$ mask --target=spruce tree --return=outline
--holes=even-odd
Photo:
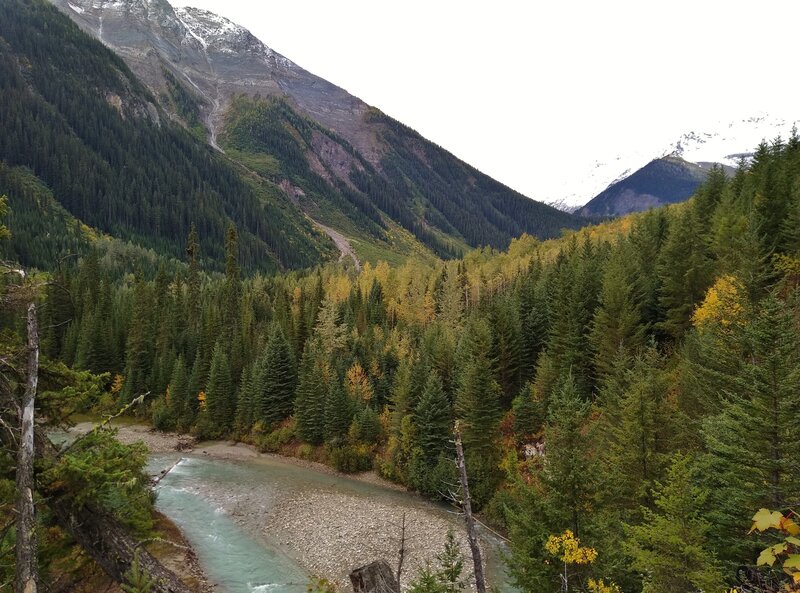
[[[123,391],[126,401],[148,391],[149,387],[147,380],[150,373],[152,362],[152,346],[154,339],[152,332],[153,309],[150,291],[147,284],[139,273],[134,288],[134,299],[133,312],[127,341],[124,390]]]
[[[242,371],[237,398],[235,418],[234,425],[237,432],[241,434],[247,433],[253,425],[254,419],[254,401],[255,399],[253,374],[255,365],[247,365]]]
[[[296,377],[294,363],[290,346],[280,326],[275,324],[271,333],[264,355],[262,365],[262,373],[258,387],[257,398],[259,410],[259,418],[268,424],[279,422],[292,414],[296,387]]]
[[[664,485],[658,488],[655,499],[655,509],[644,509],[644,522],[627,529],[628,537],[625,547],[632,560],[632,568],[645,576],[643,591],[649,593],[691,593],[697,591],[723,591],[722,571],[709,542],[712,525],[703,518],[703,511],[709,492],[698,485],[691,457],[677,456],[672,461]]]
[[[206,421],[209,434],[218,435],[224,434],[231,429],[235,409],[235,405],[231,373],[225,348],[220,340],[215,347],[210,369],[208,382],[205,392]]]
[[[595,313],[590,337],[595,354],[594,365],[601,377],[609,372],[620,349],[633,355],[643,344],[644,329],[641,324],[633,293],[634,285],[630,278],[629,264],[630,258],[628,252],[620,249],[607,265],[604,274],[599,307]]]
[[[491,349],[491,334],[488,323],[484,320],[472,323],[462,339],[460,346],[460,358],[463,364],[455,404],[457,414],[462,423],[462,438],[465,450],[475,453],[479,451],[489,452],[493,449],[496,430],[501,414],[500,404],[501,392],[500,387],[494,377],[490,355]]]
[[[495,376],[502,392],[502,407],[508,407],[513,397],[517,395],[520,388],[521,371],[522,341],[520,331],[519,304],[512,298],[503,298],[496,302],[491,310],[489,319],[492,327],[492,338],[490,354],[494,364]]]
[[[609,416],[597,432],[599,456],[604,467],[603,478],[607,504],[630,514],[638,515],[640,507],[653,507],[652,490],[656,481],[662,478],[671,449],[670,442],[676,433],[675,420],[675,411],[668,399],[670,385],[668,375],[663,369],[663,363],[657,351],[651,346],[637,357],[632,368],[627,371],[622,391],[612,399],[610,394],[611,386],[607,386],[603,395],[606,406],[603,410]]]
[[[175,418],[178,429],[185,430],[191,425],[195,415],[195,410],[196,406],[189,393],[188,382],[188,378],[184,362],[183,357],[179,356],[174,363],[169,383],[171,415]]]
[[[708,484],[712,492],[713,510],[709,517],[714,524],[714,537],[719,539],[718,549],[724,550],[724,558],[731,560],[751,556],[759,544],[756,538],[743,539],[740,535],[748,530],[753,513],[760,508],[781,509],[800,500],[800,474],[797,470],[797,453],[800,449],[800,434],[797,430],[797,412],[800,408],[800,333],[790,310],[776,296],[770,296],[763,302],[755,319],[741,330],[744,352],[741,366],[732,370],[731,388],[722,394],[718,413],[707,418],[704,424],[703,433],[708,455]]]
[[[334,442],[343,438],[347,433],[353,417],[353,412],[352,405],[340,381],[334,378],[331,382],[327,395],[325,403],[325,416],[324,433],[326,442]]]
[[[318,347],[312,342],[308,342],[302,357],[299,374],[299,378],[294,407],[294,411],[299,436],[305,441],[314,444],[321,444],[325,437],[325,402],[328,389],[325,381],[323,356]]]
[[[691,315],[695,308],[702,300],[711,282],[711,263],[701,224],[695,208],[687,208],[682,214],[671,219],[667,238],[658,262],[658,272],[661,282],[659,303],[664,315],[664,320],[657,326],[676,339],[681,338],[691,325]]]
[[[546,464],[541,478],[547,489],[548,514],[553,517],[560,530],[571,529],[576,536],[580,536],[584,523],[591,510],[596,489],[597,472],[589,455],[592,447],[591,436],[586,429],[591,405],[581,397],[572,375],[568,374],[561,380],[552,397],[544,437],[546,445]]]
[[[451,438],[451,426],[452,418],[450,405],[444,393],[440,377],[435,371],[431,370],[420,398],[415,409],[413,418],[416,428],[416,443],[420,448],[428,464],[434,465],[440,453],[448,449]]]

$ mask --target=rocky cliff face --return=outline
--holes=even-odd
[[[208,11],[192,8],[175,9],[164,0],[52,0],[54,4],[80,26],[119,54],[142,80],[157,92],[167,87],[165,70],[198,95],[202,116],[208,130],[210,143],[216,146],[226,110],[232,98],[239,94],[285,97],[300,111],[347,140],[369,161],[377,163],[380,153],[375,131],[363,120],[369,106],[342,89],[310,73],[265,45],[244,28]]]

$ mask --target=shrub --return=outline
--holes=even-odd
[[[328,452],[330,461],[334,468],[339,471],[345,473],[351,473],[367,471],[373,469],[373,458],[370,447],[363,445],[342,445],[344,446],[330,448]]]

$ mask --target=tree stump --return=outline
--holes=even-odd
[[[349,576],[353,587],[354,593],[400,593],[400,587],[389,564],[383,560],[378,560],[364,566],[354,569]]]

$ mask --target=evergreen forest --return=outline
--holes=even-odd
[[[224,232],[224,274],[204,267],[202,228],[188,231],[182,263],[155,257],[126,272],[96,249],[29,277],[6,276],[5,295],[29,294],[40,305],[42,365],[48,386],[41,414],[56,421],[75,411],[114,413],[126,406],[160,430],[187,432],[201,439],[233,438],[269,451],[324,462],[345,473],[376,469],[382,476],[434,499],[444,499],[456,481],[452,426],[459,421],[474,504],[483,520],[510,539],[509,570],[521,591],[576,590],[664,593],[727,590],[746,581],[788,587],[797,570],[774,561],[797,544],[791,514],[800,501],[800,138],[795,135],[761,144],[752,161],[730,177],[715,168],[690,201],[586,228],[544,242],[523,234],[503,252],[487,246],[450,261],[407,260],[404,265],[367,264],[359,271],[341,263],[273,275],[243,274],[241,231],[231,223]],[[761,508],[785,514],[790,538],[773,549],[773,568],[758,566],[763,549],[776,543],[771,531],[751,530],[752,519]],[[16,300],[9,295],[3,313],[3,360],[13,361],[23,351],[24,325]],[[50,490],[75,483],[74,468],[65,462],[50,469]],[[98,476],[99,504],[115,510],[126,497]],[[145,530],[148,515],[141,501],[129,520]],[[5,459],[3,488],[9,488],[10,461]],[[136,456],[128,456],[123,465],[135,474]],[[74,452],[74,464],[92,449]],[[115,449],[102,457],[110,466]]]

